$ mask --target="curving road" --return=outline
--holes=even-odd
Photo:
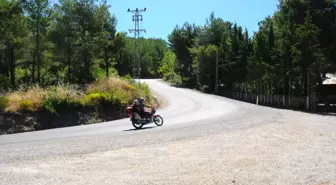
[[[168,106],[158,112],[164,119],[164,125],[160,127],[150,125],[141,130],[134,130],[128,118],[104,123],[0,136],[0,184],[117,184],[268,184],[336,184],[336,121],[335,117],[314,115],[286,110],[281,110],[258,106],[186,89],[175,88],[156,80],[145,80],[154,92],[164,99]]]

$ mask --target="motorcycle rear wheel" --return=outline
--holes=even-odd
[[[137,121],[132,121],[132,123],[133,127],[137,129],[141,129],[142,128],[144,124],[140,123],[135,122]]]

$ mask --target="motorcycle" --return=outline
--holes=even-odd
[[[144,125],[150,124],[154,122],[157,126],[162,126],[163,124],[163,119],[160,115],[154,114],[156,113],[156,109],[155,111],[154,107],[150,113],[149,117],[146,117],[142,118],[138,113],[131,111],[133,110],[132,107],[127,107],[126,110],[129,116],[133,126],[134,127],[137,129],[141,129]]]

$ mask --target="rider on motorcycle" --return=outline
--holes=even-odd
[[[141,114],[141,112],[139,106],[139,102],[136,98],[133,102],[132,107],[132,111],[139,114],[140,116]]]
[[[151,113],[150,112],[146,112],[145,110],[145,106],[147,108],[151,108],[151,107],[145,104],[144,101],[145,101],[144,98],[139,98],[139,104],[140,112],[140,116],[144,118],[144,117],[148,118],[149,117]]]

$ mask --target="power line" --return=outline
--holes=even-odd
[[[146,34],[146,30],[144,29],[140,29],[139,23],[141,20],[141,22],[143,21],[143,17],[141,14],[141,13],[146,11],[146,8],[142,9],[135,8],[137,9],[133,10],[128,9],[128,12],[130,12],[134,14],[132,17],[132,21],[134,22],[134,29],[129,29],[129,32],[132,33],[132,32],[134,33],[135,41],[135,51],[136,55],[134,64],[138,64],[133,67],[133,76],[135,80],[136,76],[139,80],[140,78],[141,68],[140,61],[139,42],[139,37],[141,32],[145,32]]]

